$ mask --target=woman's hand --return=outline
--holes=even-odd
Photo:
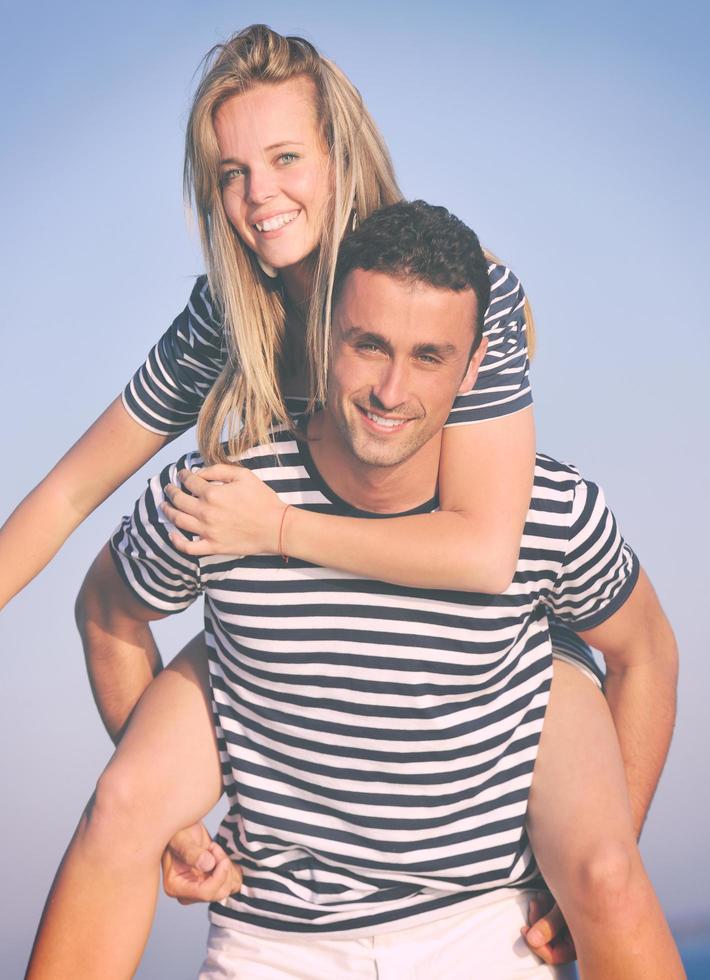
[[[282,520],[286,506],[275,492],[249,470],[238,465],[218,464],[204,469],[198,474],[185,469],[177,473],[182,485],[189,493],[171,484],[166,485],[165,491],[169,500],[161,505],[163,512],[176,527],[196,537],[192,540],[177,532],[170,533],[170,540],[176,549],[186,554],[197,556],[220,554],[230,555],[277,554]]]

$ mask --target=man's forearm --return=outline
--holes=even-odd
[[[93,565],[78,597],[76,608],[76,618],[84,649],[87,669],[94,698],[102,720],[112,740],[117,744],[136,704],[147,687],[162,668],[162,662],[148,622],[127,615],[120,591],[125,588],[116,575],[108,550],[104,549]]]
[[[599,626],[581,633],[584,639],[604,655],[607,673],[604,689],[616,729],[626,773],[634,826],[639,836],[665,762],[675,721],[678,656],[674,635],[646,573],[641,568],[635,588],[620,610]]]
[[[617,732],[627,779],[634,826],[639,837],[668,753],[675,720],[677,666],[674,658],[661,658],[658,662],[628,667],[618,672],[608,671],[605,686],[605,692]]]

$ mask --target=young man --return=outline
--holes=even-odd
[[[245,872],[241,890],[213,903],[209,950],[202,977],[389,977],[495,978],[551,976],[518,937],[529,889],[538,875],[525,830],[528,800],[552,675],[548,614],[586,632],[609,657],[611,675],[629,674],[626,635],[646,636],[645,620],[663,621],[648,584],[597,488],[570,467],[540,455],[515,580],[501,597],[397,587],[274,555],[192,558],[172,546],[164,492],[182,468],[201,466],[194,455],[157,476],[112,540],[114,566],[103,567],[103,587],[120,607],[126,642],[152,654],[147,621],[185,608],[203,593],[214,724],[229,808],[218,842]],[[457,391],[471,388],[482,356],[480,319],[487,302],[485,262],[474,234],[446,211],[419,203],[396,205],[373,216],[342,245],[335,290],[333,345],[327,404],[293,432],[276,432],[273,444],[252,449],[241,462],[279,493],[282,523],[292,515],[284,506],[361,516],[425,513],[435,508],[442,427]],[[172,719],[160,738],[143,741],[136,733],[157,700],[149,690],[111,767],[66,859],[39,939],[30,977],[81,976],[72,960],[70,926],[92,916],[93,975],[128,976],[136,953],[117,949],[111,926],[131,945],[121,913],[155,893],[139,876],[177,830],[206,811],[217,776],[215,763],[185,748],[184,689],[177,683],[174,701],[160,702]],[[647,806],[670,736],[671,713],[644,745],[645,756],[634,775]],[[649,661],[653,681],[673,703],[673,636],[660,657],[656,647],[634,654]],[[97,911],[82,909],[82,870],[94,860],[97,876],[113,860]],[[131,800],[131,777],[123,785],[128,757],[152,773],[154,788]],[[628,677],[616,685],[616,717],[639,722],[628,699]],[[659,977],[681,976],[671,943],[663,938]],[[136,834],[148,842],[136,858]]]

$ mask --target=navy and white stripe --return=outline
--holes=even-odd
[[[346,935],[377,932],[443,915],[449,907],[476,904],[482,893],[531,881],[537,873],[524,829],[527,801],[551,680],[551,648],[547,613],[581,630],[612,614],[628,598],[637,574],[636,558],[622,539],[600,490],[569,466],[538,455],[533,495],[514,582],[502,596],[399,587],[276,556],[190,558],[175,552],[168,539],[170,526],[157,507],[181,465],[200,466],[200,458],[192,454],[154,478],[133,512],[116,531],[112,543],[117,567],[133,593],[154,609],[168,613],[183,609],[203,593],[214,713],[229,808],[218,838],[245,870],[242,892],[211,908],[213,922],[239,929]],[[248,451],[243,462],[294,506],[343,512],[344,508],[315,471],[307,446],[282,429],[273,444]]]
[[[188,429],[195,423],[204,399],[221,371],[226,359],[226,348],[222,325],[210,293],[206,276],[197,279],[186,307],[151,351],[123,392],[124,405],[133,418],[144,427],[159,434],[176,435]],[[529,382],[523,287],[510,270],[500,264],[490,264],[489,271],[491,296],[483,327],[489,344],[474,390],[457,397],[446,425],[475,422],[508,415],[530,405],[532,400]]]
[[[222,325],[210,293],[206,275],[197,279],[185,308],[148,354],[146,361],[136,372],[123,393],[123,403],[130,415],[142,426],[161,435],[172,436],[182,433],[194,425],[203,402],[226,362],[226,348]]]
[[[484,320],[484,335],[488,340],[488,349],[479,370],[474,389],[456,397],[446,425],[452,425],[484,421],[509,415],[532,404],[529,373],[527,329],[524,306],[525,296],[521,283],[509,268],[492,262],[488,268],[490,288],[490,299]]]

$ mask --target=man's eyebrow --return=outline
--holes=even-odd
[[[356,325],[352,325],[342,332],[343,339],[347,342],[359,341],[373,343],[389,348],[391,346],[390,342],[385,336],[381,334]]]
[[[414,353],[416,356],[427,355],[434,355],[445,358],[457,355],[459,351],[455,345],[450,343],[441,344],[429,343],[423,343],[415,346]]]

